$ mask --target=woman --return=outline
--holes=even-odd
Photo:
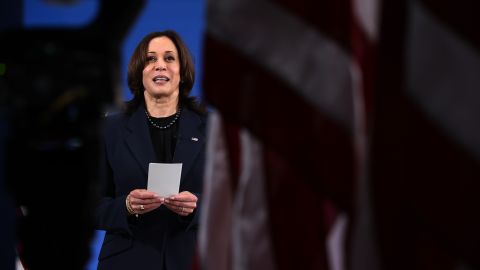
[[[103,197],[97,209],[96,221],[98,229],[105,230],[106,234],[99,257],[98,269],[190,269],[195,246],[198,223],[198,206],[201,191],[204,162],[206,117],[193,98],[188,96],[194,82],[194,70],[192,60],[187,48],[178,35],[172,31],[150,33],[144,37],[135,49],[128,67],[128,84],[134,98],[128,102],[124,112],[106,118],[105,127],[105,165]],[[167,163],[182,163],[182,169],[179,194],[167,198],[163,198],[146,189],[147,184],[148,166],[150,162]]]

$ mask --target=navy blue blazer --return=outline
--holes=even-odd
[[[143,104],[130,116],[124,113],[106,117],[104,129],[105,157],[105,168],[102,174],[103,187],[102,198],[97,207],[96,216],[96,228],[107,232],[99,256],[98,269],[140,269],[144,270],[153,269],[182,269],[191,269],[192,260],[196,244],[199,210],[201,202],[202,182],[204,168],[206,136],[206,117],[188,109],[184,108],[179,119],[178,136],[173,159],[173,163],[183,163],[180,186],[180,191],[188,191],[196,195],[199,199],[196,210],[187,217],[182,217],[171,211],[163,205],[155,210],[137,217],[128,215],[125,205],[126,196],[131,190],[147,187],[148,164],[157,161],[150,135]]]

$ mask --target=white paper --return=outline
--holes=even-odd
[[[149,163],[148,182],[147,189],[156,193],[162,197],[167,197],[178,194],[179,192],[180,181],[182,168],[182,163]]]

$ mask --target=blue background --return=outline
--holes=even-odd
[[[192,91],[192,95],[201,97],[201,92],[199,80],[201,77],[203,32],[204,30],[204,16],[205,0],[147,0],[136,21],[131,27],[122,45],[121,67],[123,88],[122,89],[124,99],[130,99],[131,97],[126,82],[127,63],[136,45],[141,39],[145,35],[150,32],[168,29],[172,29],[178,32],[182,37],[189,47],[194,58],[197,73],[196,76],[196,83]],[[24,0],[23,24],[25,28],[46,27],[81,28],[89,24],[95,17],[98,11],[99,2],[95,0],[81,0],[68,5],[50,4],[46,1],[38,0]],[[92,244],[92,255],[86,269],[96,269],[98,252],[104,235],[103,231],[97,231],[95,238]]]

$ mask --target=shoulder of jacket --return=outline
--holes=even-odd
[[[117,132],[119,127],[123,126],[127,118],[126,112],[120,108],[108,108],[108,109],[104,111],[103,116],[101,121],[102,123],[103,129],[105,133]]]

